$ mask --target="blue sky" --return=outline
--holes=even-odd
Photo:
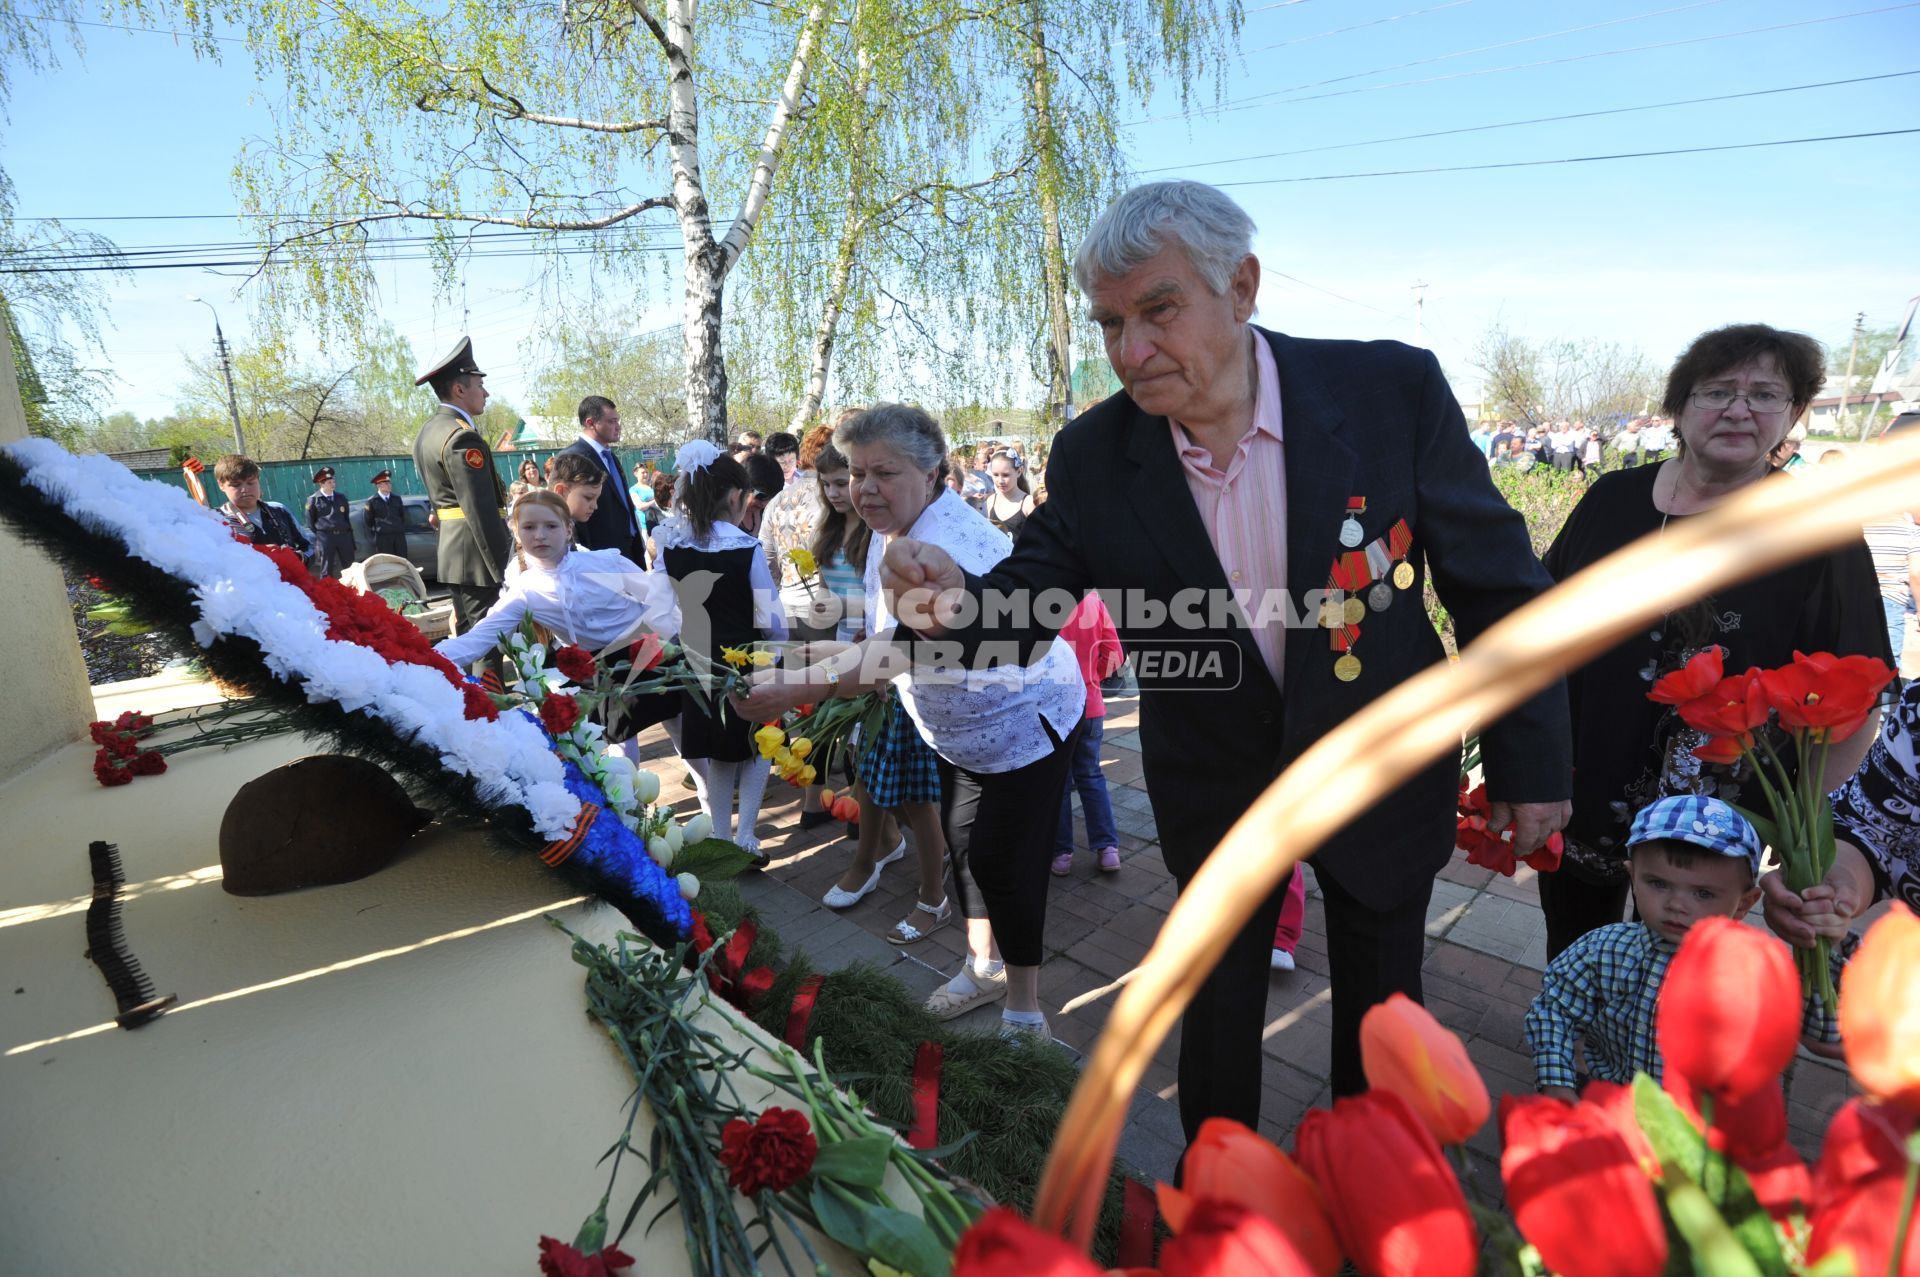
[[[1371,177],[1337,175],[1549,160],[1920,128],[1920,74],[1735,99],[1728,95],[1920,70],[1920,3],[1861,0],[1301,0],[1252,2],[1226,88],[1227,108],[1182,116],[1166,93],[1126,128],[1133,166],[1140,172],[1222,183],[1259,223],[1260,322],[1300,335],[1415,340],[1413,285],[1425,282],[1422,342],[1436,350],[1465,398],[1478,391],[1469,352],[1491,323],[1534,338],[1595,338],[1640,347],[1662,366],[1699,330],[1754,318],[1838,340],[1861,310],[1872,324],[1895,324],[1920,286],[1920,253],[1912,210],[1920,190],[1920,134],[1602,162]],[[237,47],[223,66],[199,62],[167,37],[88,29],[86,54],[42,75],[20,74],[0,157],[19,189],[19,213],[85,219],[132,215],[228,213],[237,206],[228,180],[240,146],[269,131],[262,86]],[[217,303],[230,336],[246,334],[249,297],[201,272],[163,270],[114,286],[107,356],[122,380],[117,403],[147,416],[170,408],[183,356],[210,343],[209,316],[180,295],[196,291]],[[465,289],[472,330],[495,390],[523,403],[530,351],[522,344],[540,307],[529,262],[476,266]],[[385,312],[422,355],[442,350],[462,328],[462,298],[436,298],[424,265],[382,271]],[[234,221],[89,221],[125,246],[238,239]],[[1360,146],[1380,139],[1712,97],[1720,101]],[[1080,330],[1080,351],[1095,354],[1091,329]]]

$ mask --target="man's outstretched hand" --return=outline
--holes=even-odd
[[[944,635],[960,616],[965,597],[964,574],[952,557],[938,546],[909,539],[894,539],[888,543],[880,568],[880,583],[900,624],[924,637],[935,638]]]

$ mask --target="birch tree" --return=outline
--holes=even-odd
[[[669,245],[679,248],[686,427],[714,439],[726,438],[727,373],[723,347],[724,286],[766,219],[833,0],[751,3],[746,0],[482,0],[428,13],[403,0],[294,0],[260,8],[230,3],[218,16],[241,27],[264,75],[285,85],[273,138],[240,157],[237,183],[264,245],[259,267],[268,318],[312,317],[329,325],[357,326],[376,308],[372,267],[399,231],[425,231],[443,285],[451,288],[474,255],[503,251],[544,253],[556,280],[583,261],[604,289],[646,285],[646,263]]]
[[[1215,91],[1240,11],[1234,0],[1169,5],[1150,0],[1013,0],[986,6],[928,0],[853,0],[823,44],[817,80],[822,102],[809,119],[807,172],[829,174],[833,196],[796,213],[806,233],[786,236],[750,265],[753,322],[771,364],[797,387],[794,430],[814,421],[831,384],[845,397],[905,397],[928,389],[948,400],[1016,401],[1034,382],[1044,387],[1057,422],[1070,400],[1069,248],[1129,178],[1118,115],[1150,99],[1156,76],[1171,77],[1170,97],[1182,103]]]

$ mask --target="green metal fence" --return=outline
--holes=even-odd
[[[391,471],[396,494],[421,494],[425,490],[411,455],[394,455],[312,458],[302,461],[260,462],[262,498],[280,503],[299,514],[315,488],[311,477],[320,467],[331,466],[336,472],[337,490],[353,502],[373,495],[372,476],[383,469]],[[504,484],[510,484],[518,475],[520,465],[529,458],[541,467],[560,448],[544,448],[495,453],[493,460]],[[643,461],[669,470],[672,453],[664,448],[614,448],[615,453],[630,484],[633,466]],[[144,477],[186,488],[185,478],[179,467],[143,473]],[[224,500],[214,480],[211,464],[201,476],[210,504],[217,508]]]

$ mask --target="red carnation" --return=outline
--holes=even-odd
[[[113,724],[103,721],[95,721],[90,724],[89,731],[91,740],[98,745],[104,745],[117,732]]]
[[[111,592],[111,586],[104,578],[96,574],[91,574],[86,577],[87,584],[96,591],[105,592]]]
[[[629,662],[640,672],[644,672],[659,664],[664,654],[664,648],[660,639],[652,634],[646,634],[630,646],[628,655]]]
[[[800,1180],[812,1166],[818,1147],[805,1113],[776,1107],[767,1109],[752,1125],[742,1119],[731,1120],[723,1129],[720,1159],[729,1171],[729,1182],[745,1196],[751,1197],[763,1190],[784,1191]]]
[[[114,725],[117,729],[138,731],[151,727],[153,721],[151,717],[132,711],[123,711],[116,719]]]
[[[167,763],[164,756],[156,752],[149,751],[136,754],[129,762],[128,767],[131,773],[136,776],[163,774],[167,769]]]
[[[553,654],[553,664],[566,678],[575,683],[584,684],[593,680],[596,667],[593,656],[585,650],[575,645],[559,647]]]
[[[122,734],[114,734],[106,736],[101,743],[107,753],[120,758],[130,758],[138,752],[138,745],[136,739],[130,735]]]
[[[573,697],[563,694],[550,694],[540,705],[539,716],[543,725],[553,736],[561,736],[570,730],[580,718],[579,702]]]
[[[540,1240],[540,1272],[546,1277],[609,1277],[618,1271],[632,1266],[636,1261],[615,1247],[607,1247],[589,1257],[575,1247],[551,1237],[543,1236]]]
[[[465,703],[465,717],[470,720],[496,721],[499,716],[498,707],[482,686],[464,681],[461,685]]]
[[[93,767],[94,773],[99,784],[108,787],[123,785],[130,783],[133,774],[129,771],[116,765],[111,755],[102,750],[97,753]]]

